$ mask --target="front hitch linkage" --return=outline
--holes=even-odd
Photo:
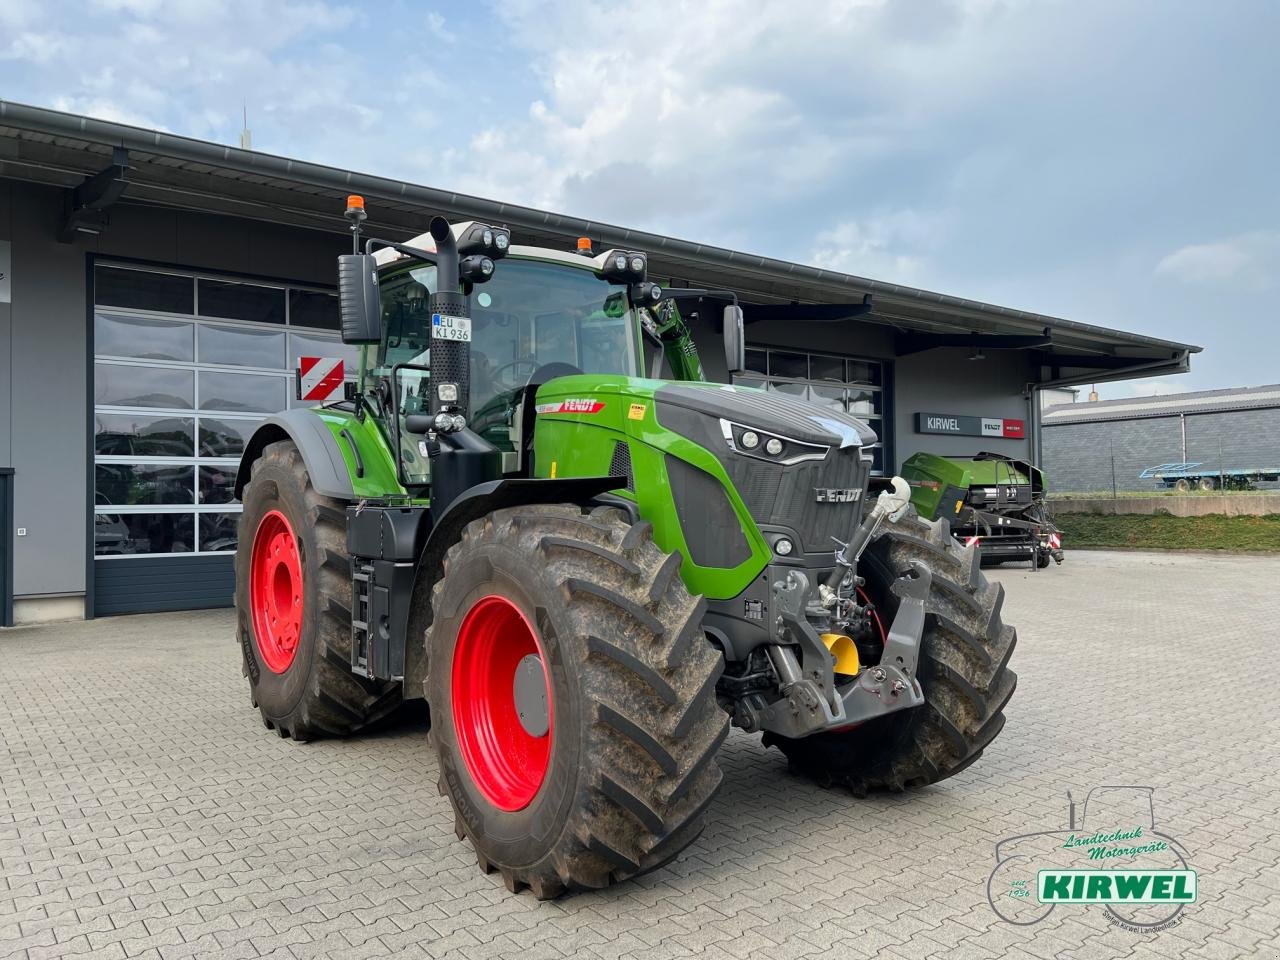
[[[911,561],[911,569],[896,582],[900,603],[890,628],[879,665],[863,669],[854,683],[843,690],[836,690],[832,657],[804,612],[810,598],[810,584],[803,572],[793,570],[773,585],[780,643],[769,647],[767,652],[779,678],[782,698],[758,711],[755,728],[792,738],[855,725],[895,711],[923,705],[924,697],[916,672],[925,619],[925,602],[931,586],[931,570],[917,561]],[[801,648],[799,661],[790,647],[791,643]]]

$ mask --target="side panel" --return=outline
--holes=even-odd
[[[690,590],[716,600],[737,596],[767,564],[770,555],[768,546],[720,462],[709,451],[661,426],[656,419],[653,390],[662,385],[655,381],[606,379],[593,385],[593,378],[575,377],[552,382],[538,392],[539,415],[535,426],[535,474],[545,477],[574,477],[608,475],[619,442],[627,444],[634,491],[621,480],[615,494],[636,501],[641,516],[652,524],[657,545],[683,556],[682,576]],[[668,473],[667,456],[685,462],[710,476],[723,490],[750,550],[743,561],[732,568],[700,566],[693,559],[677,511]],[[685,523],[706,522],[706,517],[686,516]]]

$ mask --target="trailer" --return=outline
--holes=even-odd
[[[1174,489],[1180,492],[1188,492],[1192,490],[1211,491],[1218,489],[1235,490],[1251,490],[1258,482],[1280,482],[1280,467],[1245,469],[1206,469],[1204,462],[1181,462],[1161,464],[1144,470],[1138,477],[1144,480],[1156,480],[1165,488]]]

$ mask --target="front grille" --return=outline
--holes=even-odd
[[[821,489],[842,490],[865,490],[867,466],[860,460],[860,447],[832,449],[823,461],[802,463],[788,466],[740,456],[729,456],[723,462],[749,511],[759,524],[786,525],[795,531],[805,552],[821,552],[834,549],[833,537],[846,541],[860,518],[861,502],[818,502],[817,491]]]
[[[860,449],[837,450],[830,452],[823,462],[798,464],[783,473],[781,503],[786,505],[786,514],[775,522],[789,523],[795,528],[806,551],[811,552],[835,549],[832,537],[847,540],[859,519],[861,502],[818,502],[817,494],[818,489],[864,489],[864,467],[860,462]]]

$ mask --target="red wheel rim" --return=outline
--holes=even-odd
[[[538,635],[523,612],[505,596],[489,595],[476,602],[461,621],[454,653],[451,689],[454,728],[462,759],[475,785],[492,804],[505,812],[526,808],[540,789],[548,770],[552,745],[554,712],[551,685]],[[520,662],[531,655],[539,660],[546,689],[546,733],[532,735],[521,720],[515,697],[516,672]]]
[[[286,672],[294,660],[300,636],[303,614],[303,578],[297,542],[288,519],[280,511],[272,510],[262,518],[254,535],[251,558],[250,579],[250,600],[253,628],[259,651],[268,669],[277,674]]]

